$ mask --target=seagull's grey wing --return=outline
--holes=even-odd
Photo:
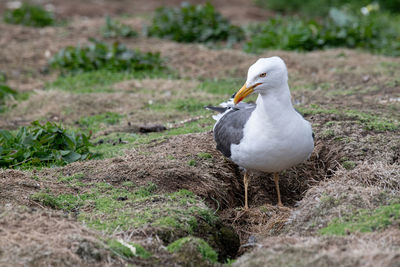
[[[237,109],[232,109],[222,116],[217,122],[214,128],[214,138],[217,144],[217,149],[223,153],[227,158],[231,157],[231,144],[239,144],[241,139],[243,138],[243,129],[245,124],[248,120],[251,114],[255,109],[255,105],[250,105],[245,108]]]

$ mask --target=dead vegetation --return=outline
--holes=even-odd
[[[344,237],[306,237],[292,236],[270,237],[255,245],[257,248],[251,253],[245,255],[233,264],[233,266],[256,266],[260,265],[277,266],[372,266],[396,266],[400,259],[400,231],[396,228],[392,228],[385,231],[377,233],[360,234]]]
[[[100,265],[105,266],[124,266],[124,261],[112,254],[99,239],[103,238],[100,234],[86,228],[67,215],[60,212],[48,211],[38,208],[16,208],[15,206],[7,205],[0,208],[0,232],[2,237],[0,240],[0,265],[5,266],[11,263],[19,265],[40,266],[96,266]]]

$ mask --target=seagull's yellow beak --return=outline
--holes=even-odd
[[[234,98],[234,103],[235,105],[241,101],[246,97],[252,93],[254,92],[254,88],[262,83],[257,83],[250,87],[246,87],[246,84],[244,84],[242,88],[237,92]]]

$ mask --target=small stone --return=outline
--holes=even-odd
[[[369,81],[370,80],[370,76],[369,75],[365,75],[362,77],[362,81],[365,83]]]

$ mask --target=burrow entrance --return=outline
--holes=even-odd
[[[184,188],[190,190],[203,199],[211,207],[216,210],[216,214],[221,218],[224,225],[234,228],[240,239],[241,248],[236,255],[237,256],[244,252],[249,239],[256,233],[269,233],[276,235],[280,233],[296,203],[301,200],[309,188],[321,181],[330,178],[338,167],[343,154],[340,144],[327,140],[316,140],[314,152],[308,161],[295,167],[280,173],[280,184],[282,200],[285,207],[277,207],[277,196],[272,174],[252,172],[249,187],[249,204],[250,208],[247,212],[242,209],[244,205],[244,197],[243,174],[236,165],[224,158],[216,149],[211,132],[185,135],[172,137],[148,147],[146,158],[140,156],[136,153],[133,158],[138,162],[149,161],[136,169],[136,173],[143,173],[143,178],[153,177],[152,181],[165,190],[174,191]],[[164,160],[169,158],[174,160]],[[229,244],[225,245],[229,249]]]

